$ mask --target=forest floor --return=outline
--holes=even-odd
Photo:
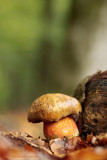
[[[0,129],[1,131],[10,132],[20,132],[27,133],[36,138],[40,137],[43,138],[44,138],[43,133],[43,123],[36,123],[38,124],[29,123],[27,120],[27,112],[22,111],[18,112],[19,111],[16,111],[12,112],[4,113],[0,114]]]
[[[88,156],[88,160],[105,160],[106,158],[107,153],[107,149],[101,146],[94,146],[85,141],[80,137],[74,137],[68,140],[69,139],[63,138],[64,139],[59,138],[53,139],[48,142],[45,138],[44,140],[43,131],[43,124],[41,123],[33,124],[28,122],[27,119],[27,112],[22,111],[18,112],[12,112],[4,113],[0,114],[0,160],[18,160],[16,159],[25,160],[31,159],[42,160],[40,159],[49,160],[86,160]]]

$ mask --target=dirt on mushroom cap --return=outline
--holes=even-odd
[[[46,94],[40,97],[35,100],[30,108],[29,112],[28,113],[28,121],[33,123],[37,123],[42,121],[47,122],[57,121],[62,118],[67,116],[68,115],[76,115],[80,113],[82,109],[80,104],[78,100],[72,97],[68,96],[64,94],[57,93],[55,94]]]

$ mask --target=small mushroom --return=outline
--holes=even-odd
[[[82,110],[81,106],[78,100],[74,98],[63,94],[57,93],[55,94],[46,94],[36,99],[31,106],[29,111],[28,112],[28,121],[33,123],[44,122],[44,134],[47,139],[55,138],[58,137],[60,138],[65,137],[70,138],[74,136],[78,136],[79,132],[75,122],[69,115],[79,115],[79,114]]]

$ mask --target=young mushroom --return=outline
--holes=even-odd
[[[54,138],[58,137],[61,138],[65,137],[70,138],[74,136],[78,136],[79,134],[79,132],[75,122],[70,116],[71,115],[79,115],[79,114],[82,110],[81,106],[78,100],[74,98],[63,94],[57,93],[55,94],[46,94],[36,99],[31,106],[29,111],[28,112],[28,121],[33,123],[44,122],[44,135],[48,140]]]

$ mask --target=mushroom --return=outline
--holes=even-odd
[[[60,138],[65,137],[70,138],[74,136],[78,136],[79,134],[79,132],[77,126],[75,122],[70,116],[71,115],[79,115],[79,114],[82,110],[81,106],[78,100],[72,97],[68,96],[64,94],[57,93],[55,94],[46,94],[36,99],[31,106],[28,112],[28,121],[34,123],[44,122],[44,135],[48,140],[54,138],[58,137]]]

